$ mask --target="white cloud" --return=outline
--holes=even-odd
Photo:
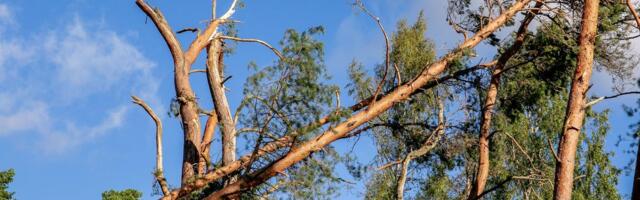
[[[108,117],[98,124],[93,126],[80,126],[73,122],[68,122],[64,129],[45,134],[44,139],[40,141],[40,145],[48,154],[56,154],[63,153],[82,144],[90,142],[112,132],[121,126],[125,120],[128,107],[122,106],[115,109],[109,113]]]
[[[56,75],[55,81],[66,86],[63,88],[64,96],[72,100],[76,98],[107,91],[115,85],[134,77],[137,79],[143,78],[149,80],[149,70],[153,68],[155,64],[149,60],[132,45],[128,43],[113,31],[100,29],[89,32],[84,24],[79,18],[75,18],[72,24],[68,25],[65,30],[50,34],[44,43],[47,59],[56,65]]]
[[[9,24],[14,22],[14,19],[12,11],[9,8],[6,4],[1,4],[0,2],[0,24]]]
[[[2,127],[0,130],[0,136],[23,132],[32,131],[44,132],[51,124],[51,117],[46,104],[42,102],[31,102],[26,104],[21,105],[20,108],[14,110],[10,113],[5,113],[7,114],[0,113],[0,127]]]
[[[160,101],[157,95],[159,84],[152,71],[156,64],[147,58],[122,35],[110,29],[85,23],[81,18],[76,17],[65,24],[47,32],[9,33],[0,31],[0,137],[10,137],[16,134],[34,134],[34,149],[45,150],[50,153],[63,153],[106,136],[123,125],[131,101],[113,103],[114,99],[128,99],[128,95],[133,94],[139,95],[155,107],[160,107]],[[14,23],[14,16],[6,5],[0,4],[0,26],[4,23]],[[77,116],[88,116],[80,112],[95,112],[95,119],[88,119]],[[106,112],[92,110],[94,109],[108,110]],[[107,105],[94,106],[98,103]]]

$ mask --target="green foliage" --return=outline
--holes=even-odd
[[[429,90],[422,94],[414,96],[407,102],[397,104],[377,118],[367,124],[377,126],[371,131],[376,142],[377,148],[377,155],[376,163],[381,165],[396,160],[410,151],[421,146],[437,123],[433,112],[435,105],[435,90]],[[398,22],[396,31],[392,37],[391,43],[390,64],[398,67],[401,78],[405,81],[416,76],[435,59],[434,44],[423,36],[426,30],[426,24],[421,11],[414,25],[410,25],[404,20]],[[377,65],[375,77],[368,76],[363,66],[354,62],[349,68],[351,82],[348,86],[350,94],[356,99],[363,99],[372,95],[383,77],[383,73],[386,68],[385,64]],[[393,171],[384,170],[378,173],[374,173],[367,185],[366,198],[371,199],[395,199],[397,174]],[[383,92],[397,86],[397,80],[393,67],[389,67],[386,79],[383,83]],[[431,159],[418,158],[417,162],[422,163]],[[420,181],[418,179],[408,184]],[[438,164],[433,167],[437,168]]]
[[[142,197],[142,193],[136,190],[132,189],[128,189],[120,191],[113,190],[109,190],[102,193],[102,200],[137,200],[141,198]]]
[[[12,169],[10,169],[5,171],[0,171],[0,200],[9,200],[13,199],[14,192],[9,192],[8,189],[9,184],[13,181],[13,178],[16,172]]]
[[[528,35],[525,44],[507,64],[499,89],[498,101],[493,120],[490,153],[490,172],[487,189],[495,187],[495,191],[486,195],[484,199],[552,199],[555,159],[551,149],[555,148],[562,130],[568,91],[575,68],[578,46],[576,39],[578,35],[575,19],[564,16],[550,16],[549,20],[543,20],[534,32]],[[454,102],[454,108],[465,112],[448,123],[447,138],[429,154],[417,159],[410,165],[405,194],[417,199],[466,199],[477,164],[477,141],[486,86],[489,73],[480,72],[458,78],[460,81],[441,84],[436,88],[410,98],[407,102],[399,103],[368,124],[385,124],[370,131],[376,141],[378,153],[375,164],[381,165],[403,158],[408,152],[419,147],[428,135],[430,127],[434,125],[433,115],[435,95]],[[620,171],[608,159],[613,155],[604,149],[604,139],[608,133],[607,112],[597,113],[589,110],[577,154],[580,159],[576,166],[575,199],[620,199],[616,186]],[[392,62],[400,66],[403,81],[412,78],[434,59],[431,42],[423,38],[425,25],[418,20],[415,25],[409,26],[402,20],[393,39]],[[596,57],[597,66],[623,78],[634,61],[628,54],[618,53],[629,49],[624,41],[604,37],[621,33],[619,21],[623,10],[618,3],[603,4],[600,12],[604,16],[611,16],[610,20],[603,20],[598,39]],[[366,197],[372,199],[394,199],[398,168],[390,167],[385,170],[373,173],[368,180]],[[357,100],[370,96],[380,79],[384,66],[377,66],[375,76],[369,77],[361,64],[355,62],[349,68],[351,81],[348,92]],[[466,67],[471,50],[465,50],[465,54],[448,65],[449,73]],[[459,15],[471,13],[468,3],[461,1],[450,6],[461,8]],[[481,25],[482,16],[477,14],[466,24],[467,28]],[[395,86],[394,78],[389,78],[383,88],[390,89]],[[501,43],[497,39],[491,43],[502,48],[510,45],[512,41]],[[426,126],[409,126],[419,122]],[[454,88],[458,93],[448,94]]]
[[[244,94],[247,98],[243,102],[240,123],[246,127],[255,127],[260,130],[259,136],[247,134],[242,135],[249,141],[257,141],[258,145],[278,137],[286,135],[294,136],[297,141],[305,140],[325,131],[319,127],[307,127],[325,115],[336,113],[336,109],[335,102],[336,94],[340,89],[336,86],[323,83],[330,78],[327,74],[324,62],[324,44],[313,37],[324,32],[323,27],[314,27],[302,32],[287,30],[280,44],[282,48],[281,53],[286,58],[278,61],[273,65],[258,69],[257,65],[251,63],[249,67],[256,72],[247,79],[244,89]],[[288,177],[280,179],[286,182],[278,187],[277,191],[293,199],[327,199],[335,196],[339,188],[338,183],[345,181],[333,175],[336,164],[349,160],[344,156],[339,155],[330,145],[319,152],[312,155],[302,162],[295,165],[287,170]],[[261,193],[270,193],[271,187],[265,186],[254,189],[243,198],[252,198]],[[255,163],[268,163],[273,158],[265,158]],[[332,120],[339,120],[344,114],[340,112]],[[284,150],[276,153],[274,157],[282,155],[288,151]],[[262,165],[257,165],[250,169],[259,169]],[[255,144],[246,147],[253,150]]]

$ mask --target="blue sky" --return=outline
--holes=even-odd
[[[165,175],[173,185],[178,184],[181,159],[182,137],[178,122],[166,115],[170,99],[174,96],[171,59],[166,46],[152,24],[135,5],[133,0],[94,1],[84,0],[0,0],[0,170],[15,168],[17,173],[11,188],[19,199],[98,199],[104,190],[133,188],[144,192],[144,199],[155,199],[151,196],[152,174],[155,162],[154,124],[142,110],[130,103],[130,95],[141,96],[163,118],[165,129]],[[355,58],[368,66],[381,62],[384,54],[384,42],[375,24],[367,17],[353,8],[348,0],[320,1],[296,0],[263,1],[245,0],[246,7],[237,11],[233,18],[239,20],[239,37],[259,38],[277,46],[283,32],[290,28],[300,30],[319,25],[325,26],[326,34],[318,38],[325,42],[327,69],[333,77],[332,82],[342,87],[346,85],[347,65]],[[427,36],[433,39],[439,55],[448,52],[461,38],[444,22],[446,1],[407,1],[377,0],[365,2],[371,11],[381,18],[388,32],[393,32],[396,21],[405,18],[413,21],[420,10],[424,8],[428,26]],[[228,83],[230,103],[233,108],[241,97],[241,86],[247,75],[247,64],[252,61],[262,66],[272,63],[276,58],[267,48],[253,44],[239,44],[236,53],[226,59],[227,73],[234,76]],[[164,0],[148,0],[162,10],[174,29],[197,26],[202,28],[211,11],[208,0],[174,3]],[[623,103],[632,104],[637,97],[624,97],[596,105],[598,109],[612,108],[611,119],[612,131],[606,147],[618,153],[613,159],[617,166],[624,166],[632,158],[613,145],[617,140],[617,136],[626,134],[629,120],[620,108]],[[609,95],[612,84],[606,73],[598,72],[594,77],[593,95]],[[207,94],[205,77],[196,75],[191,79],[197,94]],[[490,59],[496,51],[482,44],[478,49],[480,58]],[[632,181],[627,175],[620,178],[619,188],[624,193],[629,193]],[[343,199],[360,195],[363,187],[359,186],[351,191],[344,191]],[[371,141],[365,138],[358,143],[357,149],[373,149]],[[184,47],[193,39],[193,34],[180,34]],[[360,159],[366,162],[374,155],[359,150]],[[219,14],[231,1],[219,0]],[[345,105],[352,102],[345,94],[341,98]],[[201,59],[192,67],[201,69],[204,65]],[[345,140],[336,144],[351,144],[354,140]]]

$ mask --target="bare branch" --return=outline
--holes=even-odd
[[[379,17],[375,16],[374,14],[367,10],[364,4],[361,0],[355,0],[355,5],[356,5],[364,12],[376,22],[382,33],[384,37],[385,43],[385,68],[382,79],[380,81],[373,96],[374,98],[372,102],[375,103],[375,102],[384,82],[386,81],[386,77],[389,69],[390,61],[390,45],[388,37]],[[398,85],[402,84],[400,78],[399,74],[399,70],[395,64],[394,66],[396,72],[398,80]]]
[[[161,188],[162,192],[165,197],[170,196],[170,192],[168,188],[168,185],[164,176],[163,169],[163,159],[162,136],[162,123],[158,116],[154,113],[152,109],[142,100],[136,96],[132,96],[133,102],[134,103],[141,106],[149,115],[153,119],[156,124],[156,172],[155,170],[154,175],[157,181]]]
[[[556,161],[556,162],[560,162],[560,160],[558,156],[553,147],[551,140],[547,137],[546,139],[548,144],[549,149],[551,152]]]
[[[183,52],[180,44],[168,23],[159,9],[154,9],[150,6],[143,0],[136,0],[136,3],[141,10],[153,21],[156,27],[162,36],[169,48],[174,61],[174,66],[180,66],[183,64],[184,58]]]
[[[180,34],[186,32],[191,32],[193,33],[199,31],[199,30],[200,29],[191,27],[189,28],[185,28],[178,31],[175,33]]]
[[[195,70],[191,70],[189,73],[189,74],[194,73],[206,73],[206,69],[193,69]]]
[[[603,96],[595,99],[585,104],[584,108],[587,108],[596,104],[603,100],[607,99],[611,99],[626,95],[635,94],[640,94],[640,91],[632,91],[628,92],[625,92],[610,96]]]
[[[234,14],[236,10],[235,10],[237,5],[237,1],[239,0],[233,0],[233,1],[230,7],[225,14],[224,14],[218,19],[224,20],[228,19],[230,17]]]
[[[533,160],[529,155],[527,151],[522,147],[514,137],[507,132],[504,132],[512,141],[518,148],[526,157],[530,164],[533,164]]]
[[[234,37],[221,35],[218,35],[217,37],[222,39],[235,40],[233,41],[244,42],[255,42],[261,44],[270,49],[282,60],[285,60],[284,56],[280,53],[277,49],[270,45],[268,43],[258,39],[251,39]]]
[[[395,165],[402,163],[402,160],[396,160],[398,161],[394,161],[386,164],[377,168],[377,170],[382,170]]]

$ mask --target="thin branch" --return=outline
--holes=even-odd
[[[156,124],[156,170],[154,173],[154,175],[161,188],[162,192],[165,197],[170,196],[170,192],[168,188],[168,185],[164,176],[163,169],[163,161],[162,138],[162,123],[158,116],[154,113],[152,109],[142,100],[136,96],[132,96],[133,102],[134,103],[141,106],[149,115],[153,119]]]
[[[191,27],[189,28],[185,28],[178,31],[175,33],[180,34],[186,32],[191,32],[193,33],[199,31],[199,30],[200,29]]]
[[[285,60],[284,56],[275,48],[266,42],[263,41],[258,39],[254,39],[240,38],[228,36],[220,35],[217,36],[217,37],[222,39],[235,40],[233,41],[244,42],[255,42],[263,45],[272,50],[281,60]]]
[[[206,73],[206,69],[193,69],[195,70],[191,70],[189,73],[189,74],[194,73]]]
[[[395,165],[402,163],[402,160],[396,160],[398,161],[394,161],[381,166],[376,169],[378,170],[382,170]]]
[[[385,42],[385,68],[382,79],[381,80],[377,87],[375,92],[373,96],[374,96],[373,103],[377,100],[377,96],[381,90],[382,86],[386,80],[386,77],[389,69],[390,61],[390,45],[388,37],[379,17],[375,16],[374,14],[367,10],[364,4],[361,0],[355,0],[355,5],[356,5],[364,12],[375,21],[383,34]],[[398,65],[394,65],[396,72],[398,80],[398,85],[400,85],[400,81],[399,70],[397,66]]]
[[[506,136],[507,135],[513,142],[518,148],[527,158],[530,164],[533,164],[533,160],[532,159],[526,151],[518,142],[514,137],[507,132],[504,132]]]
[[[548,144],[549,149],[551,152],[556,161],[556,162],[560,162],[560,160],[558,156],[553,147],[551,140],[547,137],[546,139]]]
[[[514,179],[513,178],[511,175],[504,180],[497,184],[493,187],[483,192],[475,197],[470,198],[470,200],[477,200],[482,198],[483,196],[488,194],[498,189],[503,186],[510,181]]]
[[[640,91],[631,91],[629,92],[625,92],[617,94],[610,96],[603,96],[595,99],[585,104],[584,108],[587,108],[596,104],[603,100],[607,99],[611,99],[626,95],[635,94],[640,94]]]
[[[455,23],[450,19],[447,20],[449,24],[454,30],[456,32],[463,35],[464,40],[467,40],[467,34],[465,30],[456,23]]]

